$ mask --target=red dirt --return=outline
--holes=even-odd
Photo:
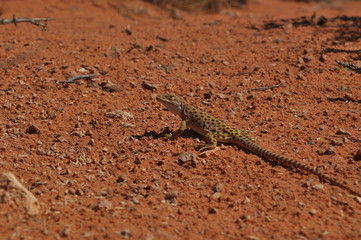
[[[48,31],[29,23],[1,25],[0,63],[1,73],[0,123],[2,127],[0,165],[3,172],[12,172],[41,203],[42,212],[34,217],[7,203],[0,203],[0,239],[101,239],[105,238],[160,239],[361,239],[361,200],[342,189],[319,181],[315,176],[273,164],[233,146],[224,146],[205,157],[191,147],[199,136],[191,132],[176,140],[165,142],[157,138],[168,125],[174,131],[181,121],[154,100],[157,93],[174,92],[185,97],[189,103],[199,107],[232,125],[250,131],[259,144],[270,150],[319,169],[356,190],[361,191],[361,163],[355,155],[361,148],[360,102],[361,96],[360,74],[338,65],[335,61],[351,62],[360,67],[360,54],[338,52],[321,53],[326,48],[360,50],[360,29],[343,20],[329,21],[323,26],[292,26],[291,19],[316,14],[315,22],[323,15],[328,19],[343,15],[358,16],[361,2],[297,3],[290,1],[251,1],[244,9],[223,11],[218,14],[196,13],[181,13],[183,20],[170,19],[168,12],[141,1],[52,1],[38,0],[26,1],[4,0],[0,2],[1,18],[24,17],[54,17],[47,24]],[[95,79],[66,84],[60,83],[71,76],[98,73]],[[283,27],[265,30],[263,24],[271,22],[282,23],[280,19],[288,19]],[[182,165],[179,159],[185,152],[195,159]],[[264,91],[250,89],[277,85],[280,81],[282,86]]]

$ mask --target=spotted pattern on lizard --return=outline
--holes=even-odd
[[[344,189],[355,195],[361,197],[360,193],[352,189],[346,185],[328,176],[317,169],[275,153],[265,149],[255,143],[255,140],[247,131],[231,127],[224,123],[223,121],[216,118],[203,111],[186,104],[184,99],[172,93],[166,93],[157,96],[157,100],[167,107],[167,109],[176,115],[180,116],[182,120],[180,127],[178,130],[171,134],[167,134],[163,139],[174,139],[178,137],[188,128],[190,128],[203,136],[208,144],[197,144],[201,151],[213,149],[217,146],[217,142],[231,143],[239,146],[261,157],[272,161],[276,161],[278,164],[290,167],[294,167],[298,169],[318,176],[320,180],[328,181],[331,184]]]

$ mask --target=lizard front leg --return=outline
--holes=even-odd
[[[182,120],[180,125],[179,129],[172,133],[168,134],[167,134],[163,137],[160,139],[166,140],[170,139],[171,140],[175,139],[182,135],[182,134],[187,128],[187,124],[186,120]]]

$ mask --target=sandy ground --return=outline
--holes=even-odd
[[[249,131],[263,147],[320,170],[360,192],[361,188],[361,139],[361,74],[337,64],[336,60],[361,66],[360,53],[342,52],[325,49],[361,50],[361,19],[336,18],[360,14],[361,2],[301,3],[290,1],[263,0],[251,1],[244,9],[224,9],[218,14],[168,11],[140,1],[89,1],[1,0],[0,5],[1,18],[9,20],[13,17],[56,18],[47,22],[47,29],[28,23],[0,25],[0,78],[1,172],[12,172],[39,201],[41,209],[38,214],[29,214],[20,202],[6,202],[6,186],[0,190],[0,239],[252,239],[361,239],[361,199],[340,188],[321,181],[316,176],[278,165],[231,145],[220,145],[217,150],[203,155],[192,147],[202,137],[190,131],[177,140],[165,142],[158,138],[168,129],[176,130],[181,122],[154,99],[157,94],[173,92],[183,96],[188,102],[235,126]],[[98,74],[92,79],[83,79],[70,83],[62,83],[72,76]]]

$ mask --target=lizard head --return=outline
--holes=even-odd
[[[164,93],[166,94],[157,95],[156,99],[164,105],[165,105],[168,110],[177,115],[182,116],[184,109],[185,103],[184,99],[180,97],[173,93]]]

